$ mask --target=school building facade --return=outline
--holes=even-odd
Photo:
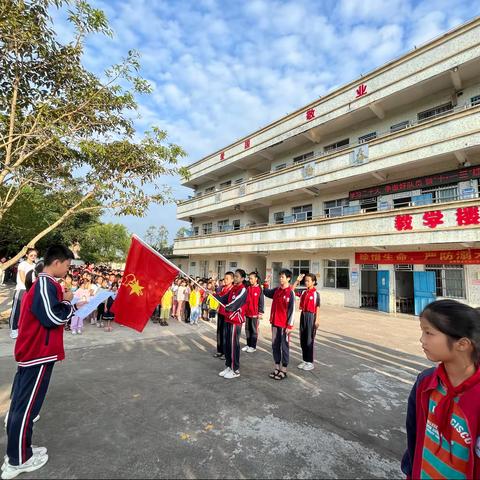
[[[273,275],[273,284],[281,268],[290,268],[295,275],[309,271],[316,274],[323,303],[401,313],[418,313],[425,304],[436,298],[455,298],[475,306],[480,304],[480,21],[478,17],[257,131],[190,165],[191,178],[183,184],[193,189],[193,196],[177,204],[177,218],[191,222],[191,229],[184,237],[175,239],[174,255],[188,255],[189,274],[207,277],[237,268]]]

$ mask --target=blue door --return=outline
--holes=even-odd
[[[381,271],[381,270],[377,272],[377,281],[378,303],[378,311],[389,312],[390,310],[390,296],[389,281],[390,271]]]
[[[436,299],[436,283],[435,272],[431,271],[427,271],[423,272],[419,271],[414,271],[414,293],[415,315],[419,315],[425,307]]]

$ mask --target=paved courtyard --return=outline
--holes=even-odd
[[[404,420],[408,393],[417,373],[430,365],[422,356],[418,343],[419,332],[417,319],[408,316],[396,317],[372,312],[324,306],[318,341],[316,369],[308,373],[295,368],[301,359],[297,330],[292,337],[292,362],[288,380],[276,382],[267,378],[272,366],[268,322],[264,319],[260,347],[256,353],[241,355],[241,378],[230,381],[217,377],[223,363],[211,357],[215,343],[215,325],[203,322],[197,327],[171,322],[169,328],[150,324],[143,334],[118,326],[110,334],[88,325],[82,338],[66,334],[67,360],[56,365],[41,419],[34,429],[34,443],[49,447],[50,460],[43,469],[23,478],[283,478],[391,478],[400,476],[399,462],[405,446]],[[2,420],[8,407],[11,382],[16,367],[11,355],[13,345],[5,326],[0,331],[0,416]],[[0,448],[5,449],[5,435],[0,435]]]

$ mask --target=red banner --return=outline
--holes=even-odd
[[[375,252],[355,253],[355,264],[422,264],[426,265],[431,264],[480,264],[480,249],[467,249],[465,250],[447,250],[437,251],[415,252],[385,252],[379,253]]]

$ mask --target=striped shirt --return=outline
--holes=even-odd
[[[439,435],[434,413],[435,407],[446,393],[446,391],[442,384],[439,382],[437,389],[433,391],[430,397],[422,460],[421,479],[466,479],[468,463],[470,455],[470,445],[472,441],[464,414],[458,405],[459,396],[454,399],[454,406],[450,425],[451,431],[451,441],[450,446],[446,439],[442,437],[442,445],[439,450]]]

